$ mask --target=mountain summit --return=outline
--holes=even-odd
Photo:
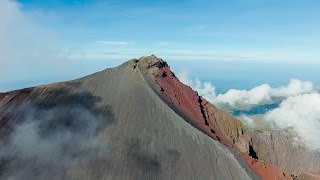
[[[243,130],[241,122],[215,107],[189,87],[181,83],[175,76],[166,62],[153,55],[131,60],[115,68],[107,69],[76,80],[40,86],[0,94],[0,179],[152,179],[250,179],[271,178],[286,179],[290,177],[283,173],[275,166],[261,163],[256,160],[255,153],[250,143],[251,136]]]

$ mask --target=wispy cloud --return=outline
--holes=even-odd
[[[24,102],[17,110],[21,116],[17,119],[19,123],[13,123],[11,132],[7,134],[7,138],[1,138],[0,145],[0,161],[8,161],[10,165],[6,171],[2,171],[1,178],[6,179],[35,179],[39,178],[39,174],[34,174],[33,169],[40,169],[45,166],[48,174],[59,179],[63,179],[66,175],[65,170],[77,166],[85,165],[96,159],[102,159],[106,160],[110,154],[109,147],[106,139],[98,129],[108,120],[112,120],[113,116],[111,112],[104,117],[95,114],[85,106],[78,102],[74,104],[70,103],[66,106],[55,106],[52,108],[40,108],[36,105],[30,102]],[[22,168],[20,164],[27,164]],[[15,173],[11,173],[13,169]]]
[[[244,121],[245,125],[249,126],[250,127],[254,127],[256,125],[255,121],[251,118],[245,115],[243,115],[239,118],[242,120],[243,123]]]
[[[203,32],[203,31],[208,29],[208,25],[204,24],[200,24],[202,25],[197,25],[184,28],[184,30],[190,33],[199,33]]]
[[[273,122],[277,127],[284,128],[288,128],[292,130],[297,133],[301,142],[307,145],[311,149],[320,150],[320,140],[319,142],[320,134],[320,93],[312,93],[311,94],[307,94],[290,97],[285,100],[280,104],[279,108],[273,110],[266,114],[265,120]]]
[[[192,50],[174,50],[166,48],[158,49],[155,47],[144,48],[144,49],[133,47],[133,49],[123,51],[120,53],[118,49],[114,51],[106,51],[98,49],[98,50],[92,49],[94,50],[87,49],[79,51],[73,51],[71,57],[81,57],[84,53],[86,56],[81,58],[88,59],[96,59],[97,57],[101,58],[108,59],[112,58],[113,54],[117,54],[120,57],[126,58],[129,55],[135,55],[144,56],[150,54],[154,54],[164,59],[177,60],[212,60],[233,61],[246,60],[250,61],[256,58],[243,55],[231,54],[212,53],[202,52],[192,52]],[[132,44],[122,43],[105,43],[109,46],[113,45],[116,46],[126,47]],[[177,46],[179,45],[172,42],[164,42],[157,45],[158,46]],[[132,50],[135,51],[131,53]],[[131,58],[133,57],[128,57]]]
[[[179,72],[178,71],[177,76],[181,82],[189,86],[190,86],[200,94],[200,95],[205,97],[208,101],[212,102],[215,100],[216,96],[215,87],[209,82],[202,82],[198,79],[193,80],[189,78],[188,73],[185,69],[184,71]]]
[[[190,45],[190,43],[181,42],[169,41],[158,41],[160,42],[156,42],[155,45],[162,46],[179,46]]]
[[[21,10],[20,4],[15,1],[7,0],[1,0],[0,11],[0,62],[1,68],[0,73],[5,73],[2,75],[10,75],[14,74],[13,70],[20,70],[19,73],[27,70],[32,71],[39,70],[36,68],[43,69],[56,68],[61,63],[64,58],[64,54],[59,49],[59,43],[56,37],[56,33],[46,30],[40,26],[38,20],[43,18],[41,12],[33,13],[26,13]]]
[[[128,41],[111,41],[100,40],[96,41],[97,44],[112,45],[116,45],[125,46],[133,44],[135,44],[134,42]]]

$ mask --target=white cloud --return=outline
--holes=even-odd
[[[29,70],[29,72],[37,68],[42,69],[49,69],[58,66],[58,60],[62,60],[64,55],[63,53],[58,53],[58,47],[56,34],[43,29],[37,24],[39,19],[44,17],[41,12],[31,12],[27,13],[21,10],[20,4],[15,1],[9,0],[0,0],[0,64],[2,68],[0,72],[2,76],[13,76],[21,72]]]
[[[185,70],[178,73],[177,76],[181,82],[191,87],[199,93],[199,95],[203,96],[206,99],[211,102],[214,101],[215,97],[216,97],[215,88],[210,82],[206,82],[202,83],[201,81],[197,79],[195,80],[191,80],[188,76],[187,70],[186,72]]]
[[[312,82],[308,81],[303,81],[305,82],[296,79],[292,79],[286,87],[281,87],[273,89],[271,89],[271,93],[270,91],[271,96],[278,97],[282,97],[295,96],[301,94],[310,93],[314,91],[315,89],[315,87]]]
[[[240,120],[243,120],[241,121],[245,123],[245,125],[252,127],[254,127],[256,125],[255,121],[251,118],[245,115],[241,115],[243,116],[240,116]]]
[[[250,90],[240,90],[232,89],[227,92],[224,94],[219,94],[216,99],[216,102],[229,104],[230,105],[241,104],[245,104],[256,105],[262,103],[266,101],[270,101],[272,97],[282,97],[297,96],[295,95],[310,93],[315,91],[315,87],[312,82],[308,81],[301,81],[296,79],[292,79],[287,86],[283,87],[273,88],[268,85],[269,84],[264,84],[253,88]]]
[[[308,148],[320,150],[320,130],[319,132],[320,126],[320,93],[309,93],[311,94],[297,95],[299,96],[290,97],[285,100],[280,104],[279,108],[273,110],[267,113],[264,120],[270,121],[275,123],[275,125],[281,128],[290,128],[298,134],[301,141],[307,145]]]
[[[258,104],[263,101],[271,100],[270,92],[272,88],[268,85],[266,84],[265,84],[255,87],[250,90],[242,90],[230,89],[229,91],[224,94],[219,94],[216,99],[216,102],[230,104],[228,105],[243,104]]]
[[[160,46],[181,46],[190,45],[190,43],[185,42],[181,42],[167,41],[158,41],[160,42],[156,42],[155,45]]]
[[[10,27],[17,26],[25,21],[23,14],[19,11],[19,7],[18,4],[7,0],[1,0],[0,3],[1,3],[0,8],[0,59],[0,64],[3,68],[5,61],[8,61],[10,54],[10,39],[7,37],[9,33],[10,34],[13,29]]]
[[[313,83],[309,81],[303,81],[295,79],[290,80],[287,86],[283,86],[276,88],[271,88],[269,84],[264,84],[255,87],[249,90],[245,90],[231,89],[225,93],[216,95],[215,88],[210,82],[201,82],[199,79],[193,80],[188,77],[188,73],[185,70],[178,73],[177,76],[181,82],[191,87],[195,90],[198,91],[199,95],[203,96],[209,101],[213,103],[220,103],[227,104],[232,106],[238,104],[256,105],[267,101],[271,101],[273,97],[282,97],[284,98],[297,95],[311,93],[317,91]]]
[[[134,42],[122,41],[106,41],[100,40],[95,42],[99,44],[112,45],[120,45],[124,46],[132,44],[134,44]]]

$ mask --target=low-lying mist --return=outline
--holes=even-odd
[[[289,97],[281,103],[279,107],[266,113],[264,119],[267,121],[273,122],[276,126],[281,128],[290,129],[298,134],[299,137],[298,140],[305,144],[308,148],[316,150],[320,150],[320,140],[319,142],[320,134],[320,93],[312,93],[310,94],[306,94],[290,97]]]
[[[104,113],[100,113],[92,108],[89,108],[90,104],[84,104],[76,99],[75,95],[69,103],[47,104],[31,102],[27,102],[20,106],[18,112],[10,122],[10,128],[6,128],[6,132],[1,132],[2,137],[0,143],[0,177],[7,179],[45,179],[45,177],[51,177],[54,179],[68,179],[70,174],[78,173],[79,168],[90,166],[90,162],[97,160],[102,161],[107,161],[110,156],[108,141],[103,130],[106,124],[113,121],[113,115],[110,108],[106,109]],[[78,97],[84,97],[80,93]],[[50,103],[50,99],[46,100]],[[56,101],[58,103],[61,99]]]

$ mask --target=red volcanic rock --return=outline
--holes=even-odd
[[[14,104],[18,105],[21,104],[22,101],[26,99],[26,98],[31,92],[33,88],[25,88],[27,89],[23,89],[18,91],[13,91],[8,93],[0,94],[0,107],[5,105],[13,100],[14,100]]]
[[[225,137],[221,131],[215,126],[214,121],[209,115],[211,115],[211,111],[207,107],[207,101],[205,100],[189,87],[180,82],[170,70],[168,66],[160,67],[159,72],[155,77],[155,82],[159,85],[161,93],[177,108],[186,114],[191,120],[192,125],[200,129],[214,139],[220,141],[228,147],[232,147],[233,145],[229,139]]]
[[[262,179],[267,180],[288,180],[293,179],[295,178],[291,175],[287,173],[282,172],[277,166],[270,164],[264,164],[253,158],[249,156],[245,155],[242,155],[243,159],[245,160],[249,167],[251,167]]]
[[[24,101],[30,94],[31,92],[31,88],[27,89],[23,89],[19,91],[15,91],[7,93],[1,93],[0,96],[0,108],[2,108],[2,110],[0,112],[0,129],[2,128],[8,123],[15,113],[10,111],[12,110],[10,109],[18,109]],[[9,108],[6,108],[6,104],[7,104],[10,103],[13,105],[8,109],[10,110],[6,110]]]
[[[10,103],[10,100],[14,98],[14,94],[1,94],[0,97],[0,107],[8,103],[9,101]]]
[[[251,145],[251,135],[244,131],[242,123],[225,112],[221,111],[202,97],[198,95],[198,93],[179,81],[178,79],[170,69],[166,62],[153,56],[150,57],[141,57],[139,62],[143,68],[147,69],[148,73],[152,75],[151,79],[156,83],[157,87],[155,89],[161,96],[163,98],[172,105],[174,109],[192,125],[200,130],[209,136],[230,148],[233,148],[237,150],[248,165],[253,170],[264,179],[294,179],[291,175],[282,172],[277,166],[270,164],[265,164],[257,160],[254,154],[249,150],[253,150]]]
[[[241,152],[248,152],[248,143],[251,137],[244,136],[244,132],[242,128],[242,123],[226,113],[218,109],[202,97],[198,95],[198,93],[188,86],[180,82],[179,80],[170,69],[166,62],[158,59],[152,61],[152,55],[150,60],[150,57],[141,58],[139,63],[142,63],[144,68],[148,69],[158,87],[158,91],[180,112],[189,119],[191,124],[205,133],[214,139],[229,147],[238,146]]]
[[[0,101],[4,98],[6,94],[4,93],[0,93]]]
[[[3,100],[8,94],[6,93],[0,93],[0,105],[1,107],[1,103]]]

